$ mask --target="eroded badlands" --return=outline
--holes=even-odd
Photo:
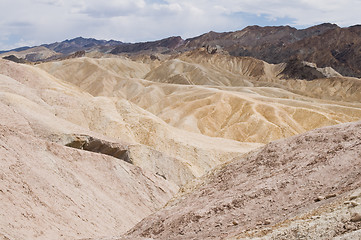
[[[152,59],[146,56],[130,58],[88,55],[84,57],[33,65],[21,64],[0,60],[0,155],[2,168],[0,178],[1,213],[0,236],[5,239],[84,239],[117,238],[129,231],[123,238],[149,237],[164,239],[212,239],[229,238],[273,236],[275,240],[284,233],[285,239],[292,239],[291,224],[298,224],[298,216],[334,204],[344,212],[346,231],[336,231],[333,236],[352,233],[361,227],[359,222],[349,222],[349,215],[359,212],[359,206],[343,209],[342,201],[360,189],[360,123],[348,123],[361,120],[361,79],[344,77],[329,69],[330,77],[311,81],[284,78],[281,73],[286,64],[275,65],[251,58],[233,57],[223,53],[209,54],[204,48],[180,54]],[[313,201],[318,195],[337,194],[320,204]],[[300,223],[304,229],[303,233],[314,239],[321,237],[316,234],[307,235],[308,223]],[[326,215],[331,211],[319,211],[321,221]],[[336,125],[337,126],[306,133],[317,128]],[[270,227],[266,231],[261,229],[265,221]],[[272,205],[277,197],[280,204]]]

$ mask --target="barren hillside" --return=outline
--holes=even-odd
[[[13,51],[0,54],[0,58],[4,58],[4,57],[13,55],[20,59],[25,59],[23,60],[34,62],[52,57],[60,56],[62,54],[60,54],[45,47],[41,46],[37,47],[31,48],[21,51],[17,52]]]
[[[345,76],[360,77],[360,39],[361,29],[360,25],[342,28],[334,24],[325,23],[305,29],[298,29],[287,26],[269,27],[249,26],[239,31],[222,33],[209,32],[198,37],[185,40],[185,46],[192,48],[197,48],[208,45],[214,46],[218,45],[233,56],[248,56],[263,60],[272,63],[278,63],[287,62],[291,59],[298,59],[315,63],[321,67],[332,67]]]
[[[183,54],[177,57],[161,62],[159,66],[150,67],[146,64],[141,62],[135,62],[129,59],[99,59],[95,60],[86,58],[74,59],[61,62],[42,64],[38,66],[59,78],[72,83],[95,96],[104,96],[125,98],[140,107],[152,113],[170,125],[180,129],[213,137],[220,137],[245,142],[266,143],[270,141],[300,133],[319,127],[358,120],[361,116],[361,105],[358,100],[361,99],[361,83],[360,79],[338,78],[323,79],[311,81],[280,79],[278,76],[282,69],[282,65],[273,65],[251,58],[239,58],[221,54],[210,54],[203,50]]]
[[[184,194],[179,195],[163,209],[145,219],[134,227],[127,235],[131,237],[147,237],[158,239],[245,239],[258,237],[264,239],[331,239],[348,233],[361,228],[361,223],[354,218],[358,214],[360,219],[361,208],[358,202],[361,198],[361,177],[360,173],[361,163],[361,122],[357,122],[319,129],[300,135],[283,140],[274,141],[261,149],[250,153],[246,157],[237,158],[230,163],[220,167],[200,179],[194,184],[183,189]],[[357,239],[361,236],[359,231],[352,239]]]
[[[202,135],[185,133],[168,125],[153,115],[125,100],[103,97],[94,97],[74,86],[57,79],[39,69],[2,60],[0,69],[1,85],[1,103],[3,111],[1,115],[2,141],[1,159],[3,167],[2,174],[1,191],[3,195],[2,209],[6,209],[1,219],[1,233],[11,239],[44,238],[65,238],[86,237],[119,234],[128,229],[141,219],[166,203],[176,192],[180,185],[197,176],[201,176],[206,170],[260,145],[210,138]],[[93,228],[94,232],[88,232],[87,228]],[[103,219],[100,223],[97,219]]]
[[[357,207],[349,210],[338,203],[359,187],[360,123],[350,123],[361,120],[361,79],[345,78],[330,68],[320,68],[313,64],[303,62],[290,70],[300,72],[308,70],[323,78],[310,81],[289,78],[286,64],[272,64],[249,57],[234,57],[224,52],[210,51],[207,47],[169,56],[160,55],[114,56],[97,52],[86,53],[86,56],[31,65],[0,60],[0,156],[2,168],[0,172],[0,206],[3,210],[0,222],[0,236],[5,239],[98,239],[119,238],[143,219],[125,238],[148,237],[167,239],[266,237],[267,232],[277,239],[278,232],[288,234],[296,225],[308,230],[308,223],[294,221],[293,217],[306,215],[322,206],[329,209],[327,204],[336,204],[346,220]],[[358,223],[344,222],[345,230],[329,233],[339,235],[361,228]],[[332,209],[326,213],[320,208],[321,220],[334,213]],[[177,38],[163,43],[174,46],[183,41]],[[319,196],[333,196],[319,203],[312,201]],[[264,230],[262,224],[277,226],[276,231]],[[330,125],[334,126],[307,133],[305,132]],[[335,227],[331,220],[328,226]]]
[[[127,142],[107,138],[89,130],[81,108],[91,103],[92,97],[76,88],[60,81],[41,71],[29,66],[23,66],[9,62],[0,61],[1,67],[0,103],[2,111],[0,128],[1,133],[0,137],[1,181],[0,185],[1,203],[0,234],[5,239],[70,239],[93,236],[102,236],[104,232],[115,234],[126,230],[141,219],[166,203],[178,189],[177,185],[157,175],[130,164],[123,159],[99,153],[108,147],[122,151],[129,151]],[[99,140],[93,148],[94,152],[75,149],[64,145],[77,141],[79,135],[90,135]],[[92,102],[92,107],[96,108],[96,103]],[[124,186],[134,186],[131,188],[124,188]],[[144,209],[138,212],[134,209]],[[109,144],[113,141],[118,144]]]

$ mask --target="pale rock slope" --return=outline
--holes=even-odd
[[[249,57],[234,57],[224,54],[210,54],[203,48],[188,52],[175,56],[171,59],[165,62],[147,74],[144,78],[154,81],[181,84],[204,85],[233,86],[254,86],[259,84],[256,82],[270,82],[276,80],[278,74],[280,74],[284,67],[284,64],[269,64],[263,61]]]
[[[168,61],[164,61],[161,65],[155,68],[144,77],[153,81],[162,82],[201,85],[229,86],[274,87],[284,89],[294,93],[322,99],[353,102],[358,102],[361,97],[361,81],[357,78],[343,77],[330,67],[322,68],[315,67],[319,72],[330,77],[326,78],[309,81],[294,79],[283,79],[284,74],[281,72],[286,68],[286,63],[276,64],[272,64],[256,59],[249,57],[235,57],[224,54],[209,54],[205,49],[201,49],[184,53],[174,57]],[[306,63],[313,66],[316,64],[310,63]]]
[[[82,89],[90,93],[95,96],[105,96],[110,94],[108,93],[113,91],[113,85],[117,82],[119,78],[127,79],[132,78],[141,78],[150,71],[150,65],[139,62],[134,62],[124,58],[103,58],[99,59],[91,58],[78,58],[74,59],[57,62],[46,63],[39,66],[49,66],[46,69],[49,73],[59,78],[70,82],[76,85],[81,85]],[[108,76],[103,76],[105,71]],[[75,72],[74,70],[80,70]]]
[[[319,127],[354,121],[361,119],[361,104],[356,100],[361,98],[361,81],[357,79],[332,79],[316,80],[311,82],[300,80],[282,80],[277,77],[282,68],[282,65],[271,65],[261,61],[250,58],[237,58],[221,54],[209,54],[203,51],[185,53],[173,59],[163,61],[159,66],[145,68],[137,75],[128,76],[129,66],[135,70],[144,67],[144,63],[128,60],[99,59],[95,61],[87,58],[75,59],[60,62],[40,64],[39,67],[59,78],[72,83],[95,96],[104,96],[125,98],[140,107],[152,113],[170,125],[180,129],[213,137],[220,137],[243,142],[266,143],[277,139],[294,135]],[[112,60],[116,66],[123,65],[128,66],[124,70],[115,71],[107,66]],[[94,71],[97,74],[87,74]]]
[[[18,77],[22,81],[43,79],[44,83],[30,83],[33,87],[46,89],[36,90],[41,96],[41,102],[52,111],[47,121],[42,117],[37,118],[35,112],[26,113],[28,118],[36,118],[36,123],[41,122],[44,126],[37,127],[38,131],[51,131],[52,135],[58,135],[59,127],[52,127],[59,117],[62,122],[71,123],[94,132],[129,143],[132,150],[130,154],[134,157],[134,163],[146,168],[150,168],[170,178],[179,185],[196,176],[200,176],[207,170],[222,162],[228,161],[234,156],[248,151],[261,145],[252,143],[241,143],[234,141],[217,138],[212,138],[198,134],[186,133],[168,125],[157,117],[122,98],[94,97],[85,92],[81,92],[78,88],[61,81],[36,68],[7,63],[9,67],[3,68],[3,72],[9,76]],[[153,154],[150,152],[157,152],[170,162],[164,162],[155,158],[150,158],[146,162],[138,160],[143,156]],[[68,86],[69,89],[57,91],[54,82]],[[84,132],[74,131],[65,125],[63,132],[70,134],[75,133],[79,134]],[[179,165],[173,169],[172,164]],[[162,168],[167,168],[170,172],[166,171]],[[52,136],[51,140],[57,137]],[[68,92],[67,96],[63,95]]]
[[[208,184],[212,169],[233,159],[249,159],[241,156],[271,141],[301,133],[319,127],[361,120],[360,79],[340,77],[310,81],[298,80],[284,80],[279,77],[284,65],[272,65],[250,58],[236,58],[221,54],[210,54],[198,50],[177,56],[153,60],[139,56],[136,61],[125,57],[110,58],[105,55],[98,59],[84,57],[29,66],[0,60],[0,104],[3,110],[0,116],[1,127],[0,146],[2,166],[1,175],[1,209],[6,209],[2,214],[0,225],[2,237],[13,239],[53,239],[100,238],[104,236],[120,236],[144,218],[161,208],[175,195],[179,188],[196,178],[202,177],[184,189],[185,194],[193,191],[199,180]],[[235,161],[219,170],[237,164],[241,178],[247,161],[242,161],[242,167]],[[174,236],[160,230],[159,234],[151,232],[151,236]],[[144,236],[142,227],[130,237]],[[219,200],[206,199],[206,190],[204,197],[210,205]],[[175,206],[178,201],[176,197],[168,206]],[[275,217],[275,223],[283,220]],[[241,232],[232,230],[235,236]]]
[[[103,236],[105,232],[116,235],[127,230],[137,222],[163,205],[177,192],[178,187],[175,183],[168,181],[152,172],[140,168],[112,156],[80,150],[64,146],[67,141],[80,134],[90,135],[96,138],[117,142],[119,148],[128,150],[125,142],[110,138],[88,130],[84,114],[90,106],[97,107],[92,101],[93,97],[68,84],[64,83],[37,69],[5,61],[0,61],[0,104],[2,111],[0,117],[0,159],[2,167],[0,173],[0,191],[1,199],[0,236],[6,239],[70,239],[93,236]]]
[[[57,56],[61,56],[62,55],[58,53],[43,46],[38,46],[40,47],[36,47],[30,48],[26,50],[17,52],[13,51],[0,54],[0,58],[1,58],[12,55],[17,56],[15,57],[20,58],[35,62],[41,60],[47,59],[48,58]]]
[[[334,239],[359,239],[361,235],[361,187],[361,121],[353,123],[347,123],[315,130],[289,138],[272,142],[261,149],[254,151],[243,157],[236,158],[231,162],[217,168],[208,174],[183,188],[179,195],[170,202],[165,208],[146,218],[129,231],[125,238],[132,239],[138,237],[157,239]]]
[[[0,186],[1,206],[0,236],[6,239],[71,239],[122,234],[143,218],[160,208],[178,191],[179,187],[195,177],[199,177],[215,166],[260,146],[260,144],[244,143],[186,132],[170,126],[154,115],[122,98],[95,97],[73,85],[58,79],[36,67],[0,60],[0,104],[2,111],[0,118],[0,157],[2,168],[0,172],[1,180]]]
[[[140,220],[161,207],[177,192],[178,187],[159,176],[141,169],[122,160],[105,155],[71,148],[48,141],[43,140],[1,124],[0,129],[0,159],[2,168],[0,174],[0,194],[1,198],[0,229],[0,238],[5,239],[74,239],[88,237],[99,237],[107,235],[118,235],[127,230]]]

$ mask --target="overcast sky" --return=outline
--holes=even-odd
[[[239,30],[249,25],[273,26],[278,25],[289,25],[298,28],[302,28],[326,22],[335,23],[343,27],[357,24],[361,24],[361,0],[240,0],[107,0],[0,0],[0,50],[9,49],[22,46],[31,46],[65,40],[81,36],[107,40],[112,39],[128,42],[133,42],[155,40],[171,36],[193,37],[212,30],[222,32]]]

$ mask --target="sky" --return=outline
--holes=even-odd
[[[335,23],[342,27],[361,24],[361,0],[241,0],[106,0],[0,0],[0,50],[7,50],[24,46],[32,46],[66,40],[81,36],[108,40],[112,39],[127,42],[153,41],[172,36],[180,36],[184,39],[197,36],[210,31],[223,32],[240,30],[249,25],[271,26],[288,25],[298,28],[304,28],[326,22]]]

